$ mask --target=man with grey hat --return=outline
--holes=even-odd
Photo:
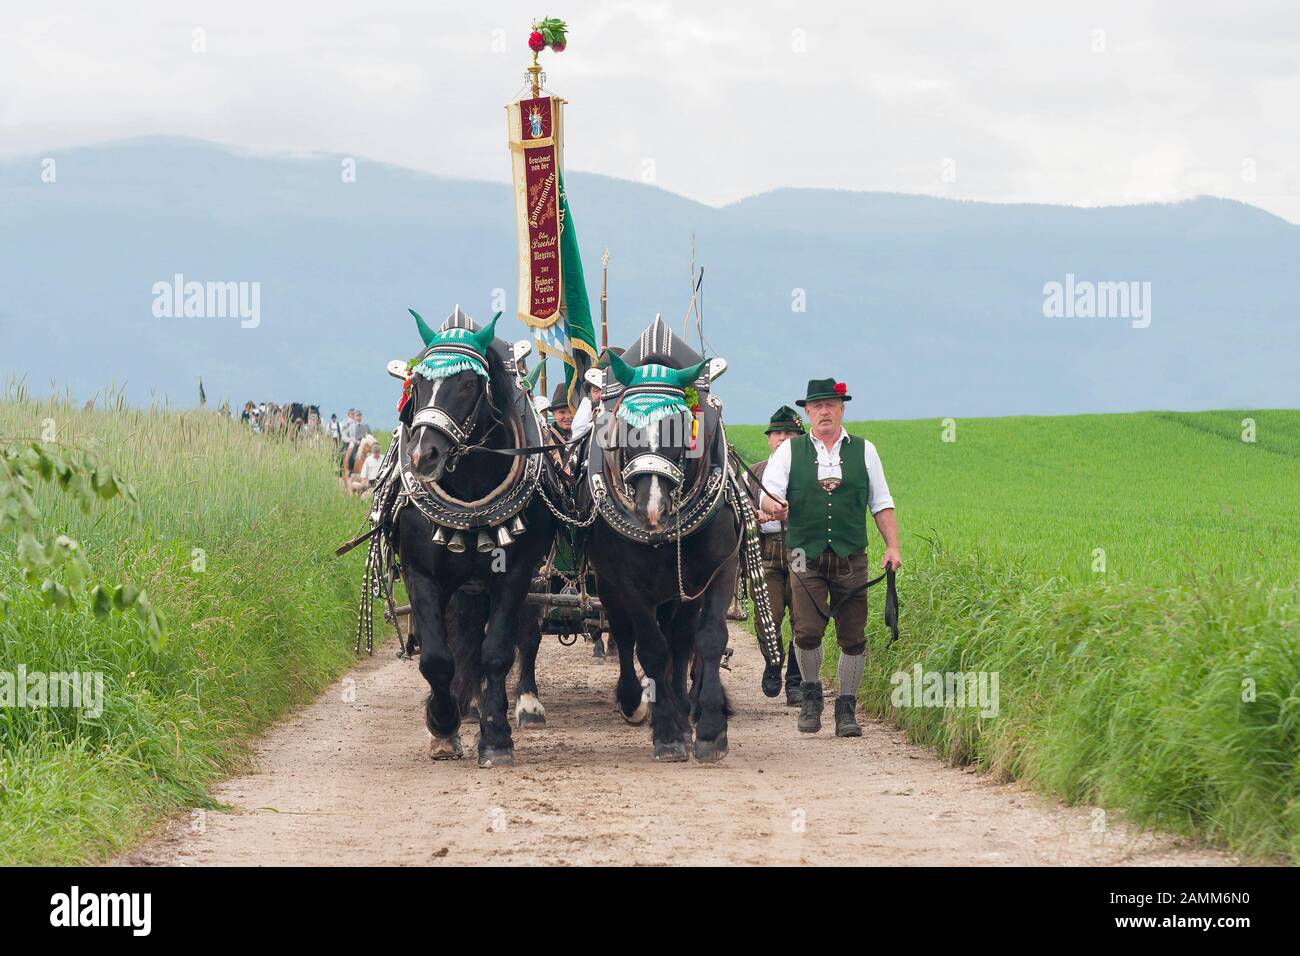
[[[865,670],[868,565],[866,519],[870,513],[885,543],[881,567],[898,569],[901,563],[894,507],[877,449],[870,441],[848,434],[842,424],[846,402],[851,400],[845,384],[830,378],[809,381],[805,398],[795,402],[809,414],[810,432],[782,444],[772,454],[765,471],[763,509],[774,517],[786,520],[796,650],[804,680],[798,730],[808,733],[820,731],[824,692],[819,678],[825,627],[833,618],[841,651],[838,669],[839,693],[835,703],[836,736],[861,737],[856,717],[856,694]]]

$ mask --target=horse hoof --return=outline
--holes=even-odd
[[[429,757],[434,760],[458,759],[464,756],[459,734],[454,734],[449,737],[443,737],[433,736],[429,744]]]
[[[592,657],[599,661],[603,661],[606,656],[601,638],[598,637],[593,640],[593,648]]]
[[[649,715],[650,709],[650,703],[643,700],[638,703],[636,710],[630,715],[623,712],[622,707],[618,708],[620,714],[627,723],[633,725],[640,725],[644,723]]]
[[[514,753],[512,748],[482,747],[478,755],[478,766],[482,768],[505,767],[514,766]]]
[[[705,741],[697,738],[694,745],[694,755],[696,760],[703,763],[718,763],[728,754],[728,743],[725,732],[713,741]]]
[[[545,726],[546,722],[545,709],[535,694],[525,692],[518,695],[515,714],[517,726],[521,728],[528,727],[536,728]]]
[[[654,760],[661,762],[684,762],[688,760],[688,755],[685,743],[680,741],[666,742],[655,741],[654,746]]]

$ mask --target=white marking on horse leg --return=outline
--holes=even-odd
[[[534,694],[525,692],[518,695],[516,710],[516,721],[524,713],[545,717],[545,709],[538,697]]]
[[[642,677],[641,681],[642,691],[641,700],[632,715],[624,715],[624,719],[629,723],[635,725],[643,724],[649,714],[651,705],[655,698],[655,683],[650,677]]]

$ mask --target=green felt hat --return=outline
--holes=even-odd
[[[765,434],[770,434],[776,432],[792,432],[801,434],[805,431],[802,419],[798,412],[786,405],[783,405],[772,414],[769,425],[765,430]]]
[[[847,394],[846,384],[838,382],[833,378],[808,380],[807,393],[804,398],[796,401],[796,405],[803,408],[811,401],[827,399],[840,399],[844,401],[851,401],[851,396]]]

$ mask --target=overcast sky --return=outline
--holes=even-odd
[[[713,205],[784,185],[912,192],[985,200],[1096,204],[1175,200],[1204,193],[1239,198],[1300,223],[1300,4],[1292,2],[1096,2],[1069,5],[1041,2],[781,3],[529,2],[458,3],[312,0],[72,2],[7,0],[0,26],[0,153],[25,154],[140,134],[188,135],[253,149],[333,152],[369,157],[447,175],[505,180],[509,174],[502,105],[521,90],[530,20],[544,14],[564,16],[571,28],[569,49],[543,55],[551,91],[568,98],[566,166],[629,179],[642,179]]]

